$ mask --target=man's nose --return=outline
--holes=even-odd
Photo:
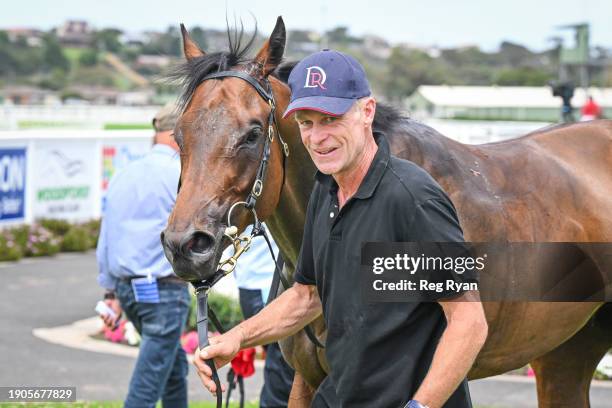
[[[320,125],[316,124],[313,124],[310,133],[310,139],[313,144],[318,145],[324,141],[328,136],[326,131],[324,127]]]

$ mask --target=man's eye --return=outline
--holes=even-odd
[[[336,117],[328,116],[324,118],[324,123],[328,124],[333,122],[336,121],[337,118]]]
[[[309,120],[303,120],[298,122],[300,126],[309,126],[313,123]]]

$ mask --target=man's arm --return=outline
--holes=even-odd
[[[106,234],[108,226],[103,217],[102,219],[96,251],[96,255],[98,267],[98,276],[97,280],[100,286],[110,292],[114,292],[116,285],[116,278],[110,274],[108,266],[108,254]]]
[[[216,367],[224,366],[237,354],[240,349],[270,343],[289,336],[297,332],[316,318],[321,314],[322,308],[320,300],[314,285],[305,285],[297,283],[287,290],[257,314],[222,335],[209,338],[210,345],[195,354],[194,363],[203,384],[211,393],[216,393],[216,387],[212,379],[212,370],[205,364],[204,359],[214,358]]]
[[[431,366],[425,378],[413,398],[422,404],[432,408],[438,408],[443,405],[457,388],[460,383],[466,376],[479,352],[487,339],[488,328],[482,305],[477,291],[469,291],[456,298],[439,302],[443,309],[447,321],[447,325],[436,348]]]
[[[96,256],[98,265],[98,282],[102,287],[106,289],[106,293],[104,297],[104,301],[115,313],[115,318],[105,314],[100,316],[106,326],[110,329],[115,328],[121,317],[122,311],[119,301],[115,296],[115,291],[117,282],[116,278],[110,274],[108,264],[108,253],[106,233],[107,233],[107,223],[102,219],[96,252]]]

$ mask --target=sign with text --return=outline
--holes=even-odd
[[[105,142],[102,149],[102,183],[101,187],[102,197],[102,212],[104,211],[105,203],[105,195],[110,181],[115,174],[129,163],[146,155],[151,150],[151,143],[149,140],[127,141],[120,141],[114,142]]]
[[[33,182],[33,214],[35,218],[87,219],[93,217],[95,209],[94,205],[95,173],[96,167],[91,158],[95,157],[95,145],[79,141],[68,143],[56,141],[40,141],[36,153],[36,173]]]
[[[26,148],[0,148],[0,221],[9,220],[22,220],[25,216],[26,166]]]

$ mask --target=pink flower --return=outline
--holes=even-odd
[[[127,321],[128,320],[122,320],[118,327],[114,330],[109,329],[105,327],[104,330],[104,334],[105,338],[113,342],[114,342],[118,343],[123,341],[124,339],[124,328]]]
[[[198,336],[196,331],[189,331],[191,332],[184,333],[181,337],[181,343],[184,351],[189,354],[193,354],[198,347]]]

